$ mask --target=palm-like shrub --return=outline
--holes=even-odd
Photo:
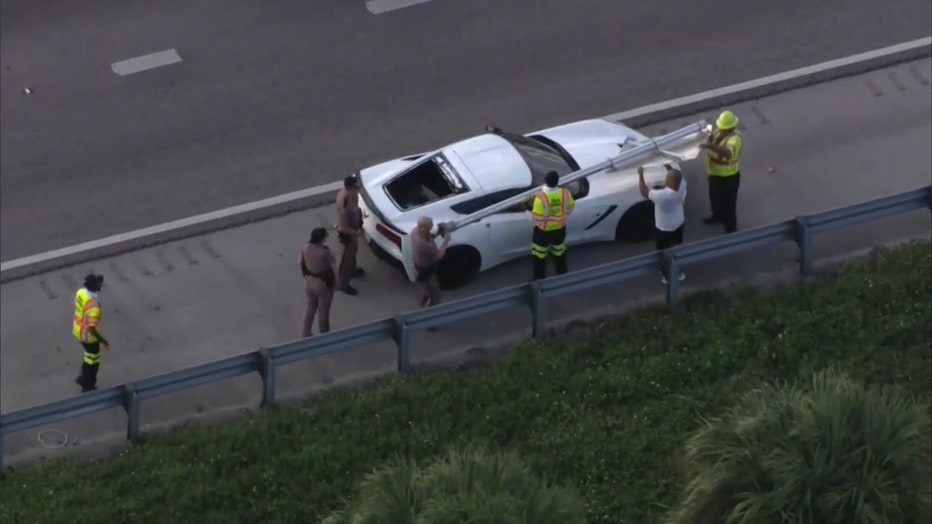
[[[550,484],[540,479],[513,454],[491,453],[474,449],[452,451],[442,459],[422,467],[413,461],[398,459],[366,476],[361,483],[356,497],[345,510],[335,512],[323,520],[324,524],[425,524],[499,523],[570,524],[584,522],[585,504],[574,490]]]
[[[831,370],[816,374],[807,386],[770,385],[754,391],[723,417],[709,421],[685,444],[684,463],[688,481],[682,500],[672,516],[673,522],[694,524],[713,523],[929,523],[932,474],[930,467],[930,409],[890,390],[868,389]]]

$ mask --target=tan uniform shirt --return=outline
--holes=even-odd
[[[332,274],[332,267],[335,262],[335,259],[328,247],[324,245],[317,245],[308,243],[302,249],[302,256],[305,267],[310,272],[316,275]]]
[[[362,226],[362,213],[358,203],[358,196],[354,197],[345,196],[339,212],[338,229],[342,232],[349,232],[358,231]]]

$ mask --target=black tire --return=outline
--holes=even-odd
[[[653,239],[655,227],[654,222],[654,204],[650,201],[642,201],[627,210],[617,224],[615,236],[617,242],[632,243],[642,243]]]
[[[478,250],[470,246],[453,246],[448,249],[443,258],[439,263],[437,276],[439,285],[442,290],[451,290],[459,288],[469,283],[478,273],[481,263],[481,258]]]

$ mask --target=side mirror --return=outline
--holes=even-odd
[[[501,134],[501,129],[494,125],[495,124],[488,123],[490,124],[486,124],[485,128],[486,132],[496,134]]]

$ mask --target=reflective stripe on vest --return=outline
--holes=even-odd
[[[733,141],[731,149],[732,155],[730,160],[714,151],[709,151],[707,155],[707,170],[709,175],[718,176],[730,176],[739,172],[739,163],[742,146],[741,137],[736,131],[732,130],[718,135],[713,140],[713,144],[719,146],[723,146]]]
[[[544,209],[543,215],[532,212],[536,226],[546,231],[555,230],[565,227],[568,210],[568,190],[561,187],[559,192],[542,190],[535,198],[540,200]],[[560,214],[555,214],[552,204],[558,204],[556,207]],[[559,201],[551,201],[552,198],[559,199]]]
[[[96,300],[88,292],[85,288],[80,288],[76,294],[73,324],[73,335],[80,341],[86,343],[96,342],[97,338],[90,332],[90,328],[98,325],[100,321],[100,312],[99,305]],[[97,315],[91,315],[94,309],[97,309]]]

